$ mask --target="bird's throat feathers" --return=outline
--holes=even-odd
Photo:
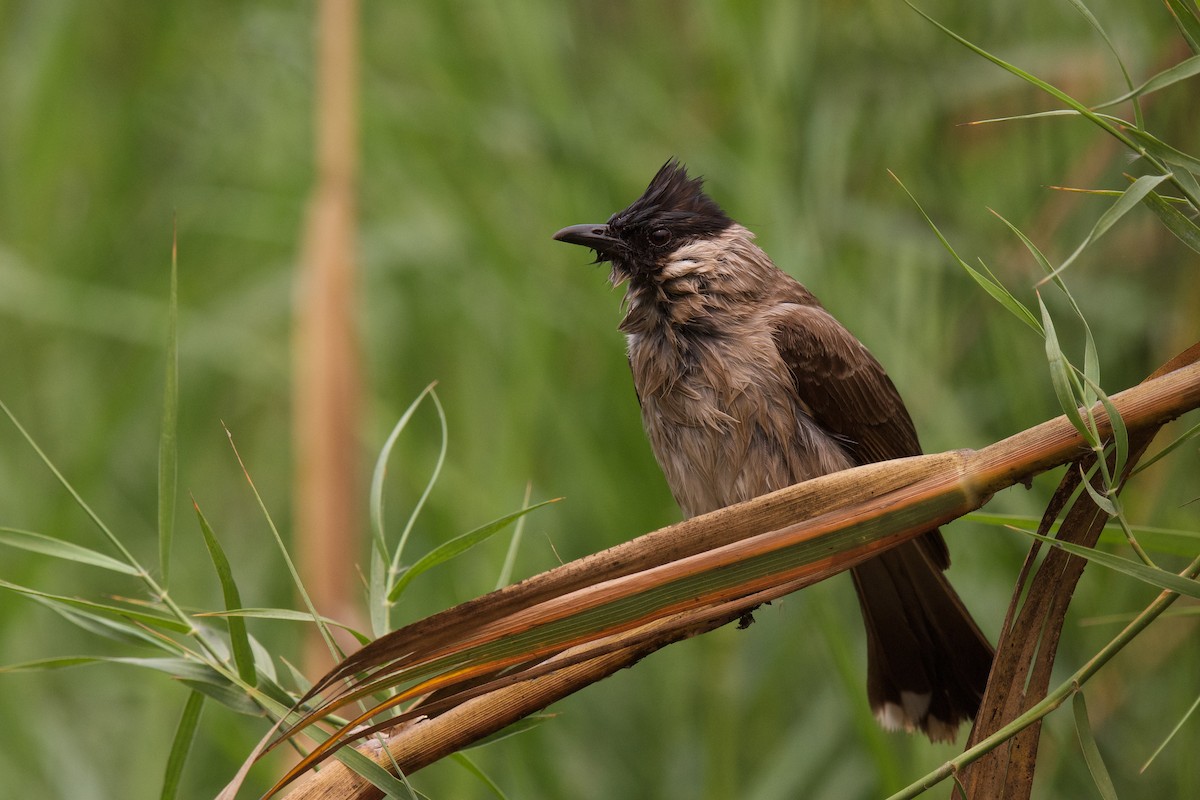
[[[632,269],[615,259],[610,278],[614,286],[626,285],[626,315],[620,327],[625,333],[645,333],[655,329],[704,329],[707,317],[714,313],[736,316],[743,312],[749,313],[763,299],[765,290],[777,285],[777,279],[783,277],[764,252],[753,243],[754,234],[736,222],[715,236],[691,240],[661,258],[651,269]]]

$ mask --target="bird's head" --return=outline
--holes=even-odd
[[[557,240],[584,246],[596,251],[597,262],[611,262],[614,282],[653,276],[670,255],[690,242],[716,237],[734,223],[715,202],[703,192],[703,180],[690,178],[685,167],[672,158],[661,167],[643,194],[627,208],[613,215],[607,223],[573,225],[559,231],[553,236]]]

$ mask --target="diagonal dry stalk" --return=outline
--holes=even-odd
[[[1037,564],[1041,543],[1034,543],[1022,568],[998,643],[997,654],[983,702],[967,744],[970,749],[1024,713],[1046,697],[1061,631],[1070,601],[1087,561],[1054,547]],[[1016,734],[1004,747],[997,748],[962,771],[962,781],[968,796],[1020,800],[1031,795],[1041,727],[1037,722]],[[1066,511],[1057,538],[1092,548],[1109,518],[1084,493],[1076,494],[1082,479],[1096,462],[1091,454],[1071,465],[1053,496],[1039,526],[1040,535],[1049,535],[1054,522]],[[1159,429],[1157,425],[1143,428],[1130,435],[1130,452],[1121,481],[1125,481]],[[1176,357],[1154,373],[1150,380],[1200,359],[1200,343]],[[1079,498],[1068,509],[1066,505],[1074,494]],[[1092,483],[1102,490],[1098,473]]]
[[[382,746],[365,750],[381,764],[409,774],[669,644],[738,619],[758,605],[843,570],[901,541],[983,505],[994,493],[1052,467],[1078,459],[1088,448],[1067,418],[1061,416],[978,451],[959,451],[875,465],[828,476],[667,528],[472,601],[408,626],[366,647],[317,684],[317,691],[329,690],[335,699],[322,706],[323,713],[345,704],[354,694],[336,689],[345,678],[411,652],[414,645],[445,653],[489,628],[496,637],[505,634],[505,621],[521,616],[529,626],[539,613],[588,601],[597,584],[608,590],[658,571],[680,569],[723,552],[737,558],[743,548],[784,537],[818,539],[912,507],[922,510],[923,516],[891,517],[892,532],[803,573],[789,572],[770,585],[756,585],[739,594],[726,593],[686,609],[675,609],[639,620],[637,624],[514,663],[515,674],[499,677],[496,667],[470,675],[458,674],[420,684],[427,699],[386,726],[406,721]],[[1200,405],[1200,365],[1190,364],[1114,396],[1112,400],[1130,432],[1137,435]],[[289,797],[380,797],[380,791],[339,764],[330,764],[306,777]],[[281,782],[277,789],[329,753],[319,749]],[[1093,408],[1102,436],[1110,433],[1103,407]]]

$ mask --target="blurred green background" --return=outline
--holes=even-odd
[[[1050,101],[943,36],[900,2],[364,2],[362,10],[361,330],[370,400],[361,427],[364,472],[400,412],[434,379],[450,423],[448,464],[414,532],[414,553],[518,507],[528,481],[535,499],[567,497],[530,517],[516,577],[523,577],[679,519],[645,441],[619,335],[620,297],[580,250],[550,240],[562,225],[603,220],[637,196],[663,160],[678,155],[783,268],[804,282],[878,355],[906,398],[927,450],[981,446],[1056,414],[1041,343],[982,292],[947,256],[886,170],[900,175],[966,257],[980,256],[1027,302],[1037,267],[987,208],[997,209],[1059,260],[1081,240],[1107,201],[1049,191],[1048,185],[1122,188],[1127,158],[1084,121],[1057,119],[964,128],[960,122],[1051,108]],[[178,215],[181,362],[180,500],[173,594],[189,608],[219,607],[221,595],[185,499],[194,494],[228,549],[247,606],[292,606],[292,589],[220,426],[224,420],[285,535],[290,516],[289,339],[293,279],[312,181],[314,5],[303,2],[6,1],[0,16],[0,395],[97,511],[149,564],[154,562],[157,446],[172,217]],[[908,783],[958,750],[876,730],[865,705],[862,625],[848,580],[835,580],[763,608],[749,631],[724,630],[674,647],[554,707],[555,720],[473,754],[511,798],[873,798]],[[6,797],[155,797],[185,692],[165,676],[100,666],[0,676],[0,768]],[[1095,331],[1108,390],[1127,387],[1200,336],[1198,259],[1138,209],[1075,265],[1067,277]],[[1117,788],[1130,796],[1200,796],[1200,726],[1194,718],[1144,776],[1136,771],[1195,698],[1200,656],[1195,616],[1160,621],[1088,685],[1089,710]],[[921,6],[960,33],[1092,103],[1123,93],[1120,72],[1103,43],[1068,2],[964,4],[930,0]],[[102,547],[89,523],[9,425],[0,425],[0,523]],[[988,635],[996,635],[1028,540],[966,519],[947,528],[957,583]],[[1161,2],[1090,2],[1138,81],[1188,56]],[[126,654],[23,598],[0,593],[0,662],[79,653]],[[1155,591],[1092,567],[1080,584],[1058,660],[1067,676],[1118,630],[1088,618],[1139,610]],[[185,796],[212,796],[266,728],[209,702],[184,780]],[[417,580],[396,619],[410,620],[493,588],[507,543],[498,539]],[[1194,445],[1139,477],[1127,508],[1135,523],[1196,528]],[[66,595],[138,594],[139,584],[19,551],[0,554],[0,577]],[[426,406],[397,446],[387,490],[393,524],[400,524],[426,481],[440,443],[436,415]],[[1068,714],[1055,715],[1043,735],[1039,779],[1044,796],[1089,796],[1093,790]],[[1195,153],[1200,105],[1186,83],[1146,102],[1148,125],[1164,140]],[[449,762],[415,775],[414,784],[434,798],[488,797],[478,780]],[[1058,477],[998,496],[990,509],[1037,515]],[[283,657],[299,657],[299,625],[257,622],[250,629]],[[271,775],[259,769],[250,784],[261,792]]]

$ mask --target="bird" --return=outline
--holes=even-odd
[[[802,481],[863,464],[922,454],[915,426],[897,390],[877,358],[799,282],[778,267],[754,241],[754,233],[730,218],[674,157],[660,168],[640,198],[602,224],[571,225],[556,232],[553,239],[593,249],[597,263],[609,263],[611,284],[625,287],[623,318],[618,327],[627,339],[627,354],[646,435],[672,493],[685,518],[707,513]],[[851,569],[867,636],[867,698],[874,716],[886,730],[922,731],[931,741],[953,741],[960,723],[977,714],[993,659],[993,649],[943,572],[950,566],[948,547],[936,527]]]

